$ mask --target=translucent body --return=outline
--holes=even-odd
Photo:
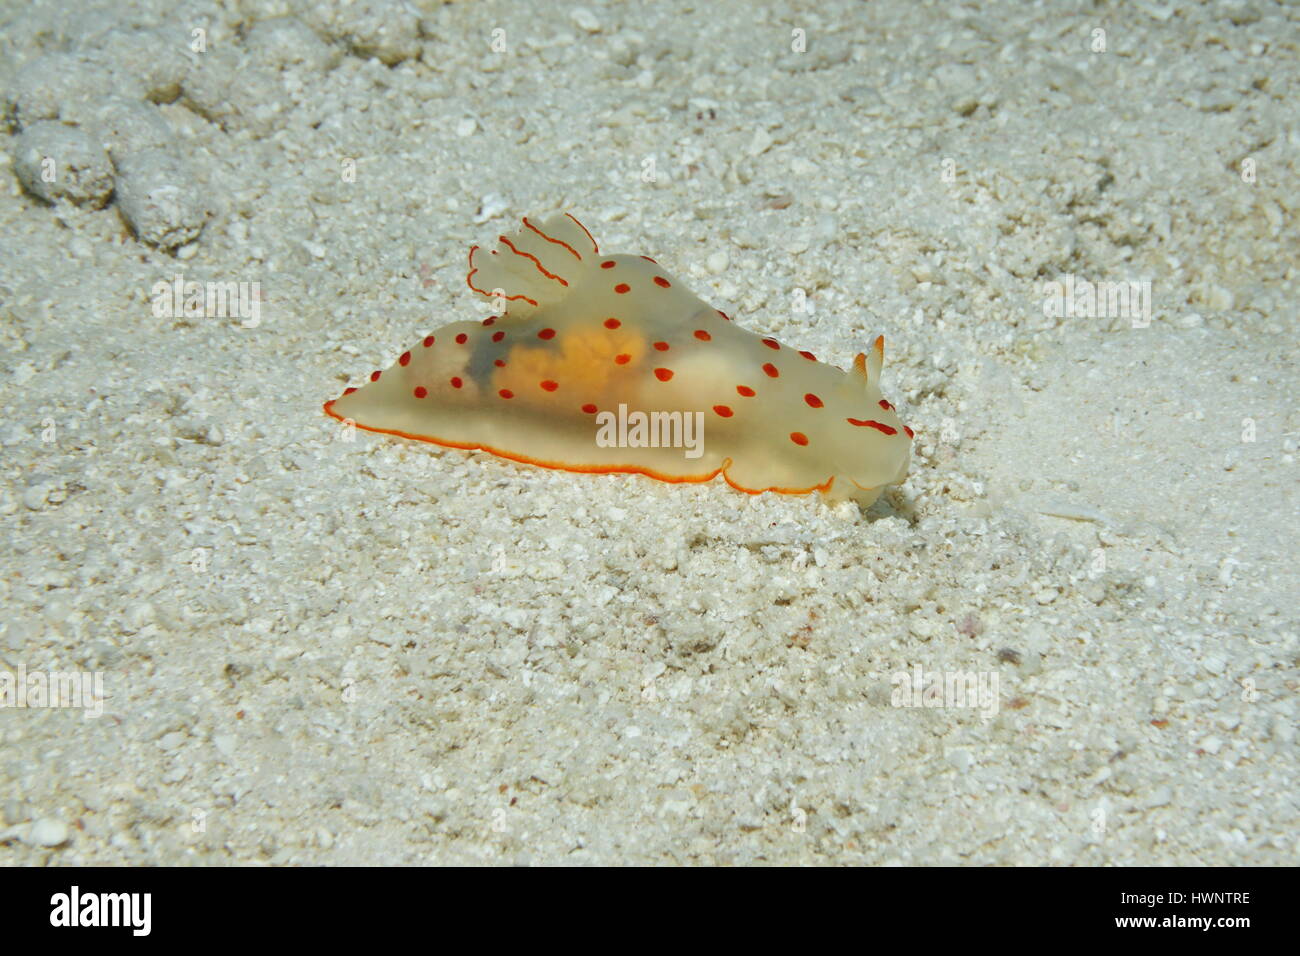
[[[645,256],[601,256],[589,234],[573,218],[556,216],[538,227],[528,221],[490,255],[471,250],[470,288],[505,299],[509,310],[488,320],[458,322],[436,330],[363,387],[325,405],[326,412],[360,427],[452,447],[480,449],[514,460],[573,471],[641,473],[664,481],[707,481],[721,474],[730,485],[746,492],[823,493],[870,503],[885,485],[903,480],[909,464],[911,435],[878,391],[883,340],[848,373],[737,326]],[[687,416],[704,427],[697,448],[683,448],[681,427]],[[609,430],[613,419],[646,426]],[[626,440],[611,444],[613,432]]]

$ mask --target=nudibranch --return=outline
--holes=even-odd
[[[721,475],[730,486],[749,493],[822,494],[867,505],[907,475],[913,434],[880,392],[883,336],[846,371],[743,328],[699,298],[648,256],[603,254],[579,220],[565,213],[538,223],[527,219],[489,253],[471,247],[467,283],[474,292],[495,300],[500,315],[449,324],[430,333],[364,384],[323,405],[329,415],[355,427],[454,448],[481,450],[510,460],[575,472],[636,473],[667,482],[707,482]]]

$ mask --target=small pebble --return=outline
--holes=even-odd
[[[929,640],[934,636],[937,631],[937,625],[931,619],[924,617],[913,617],[909,623],[909,629],[912,634],[923,640]]]
[[[25,821],[30,818],[27,809],[21,801],[14,799],[9,799],[0,804],[0,821],[11,826]]]
[[[46,817],[34,822],[29,829],[26,841],[29,845],[44,847],[56,847],[66,842],[69,836],[67,824],[55,818]]]
[[[570,19],[580,28],[589,33],[598,33],[601,29],[600,23],[592,11],[586,8],[580,7],[575,7],[570,12]]]
[[[772,146],[774,142],[773,138],[764,130],[760,128],[755,131],[747,148],[748,154],[753,157],[759,156]]]
[[[54,486],[48,480],[41,480],[34,483],[24,490],[22,497],[22,502],[27,509],[35,511],[45,508],[50,492]]]
[[[1168,805],[1172,798],[1172,789],[1168,786],[1160,786],[1153,791],[1146,802],[1146,807],[1151,808]]]
[[[1219,286],[1214,286],[1208,293],[1206,297],[1206,303],[1209,308],[1218,311],[1222,311],[1231,309],[1235,303],[1235,298],[1229,290]]]

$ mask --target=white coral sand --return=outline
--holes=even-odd
[[[1276,864],[1296,863],[1296,459],[1297,63],[1274,38],[1287,26],[1280,6],[1130,7],[1121,28],[1059,1],[978,16],[946,3],[653,4],[302,2],[225,4],[10,4],[0,36],[9,188],[0,199],[1,674],[84,672],[103,678],[102,717],[45,707],[0,710],[0,861],[17,864],[490,862]],[[863,515],[852,505],[549,471],[342,430],[319,407],[422,334],[481,309],[464,285],[465,254],[530,214],[566,208],[598,227],[604,249],[649,254],[738,321],[844,367],[880,331],[889,341],[884,390],[917,434],[911,477]],[[154,289],[176,280],[255,288],[258,317],[155,308]],[[1103,296],[1065,316],[1044,301],[1054,279],[1150,285],[1149,316]],[[22,148],[74,140],[87,179],[52,186]]]

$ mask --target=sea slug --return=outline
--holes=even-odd
[[[823,494],[868,504],[907,475],[913,434],[879,392],[883,336],[847,372],[735,324],[647,256],[603,254],[579,220],[565,213],[536,224],[527,218],[490,253],[471,248],[467,283],[474,292],[496,299],[504,314],[443,326],[404,351],[390,368],[370,374],[369,382],[324,405],[327,414],[360,428],[456,448],[481,450],[515,461],[576,472],[637,473],[666,482],[706,482],[720,475],[734,488],[750,493]]]

